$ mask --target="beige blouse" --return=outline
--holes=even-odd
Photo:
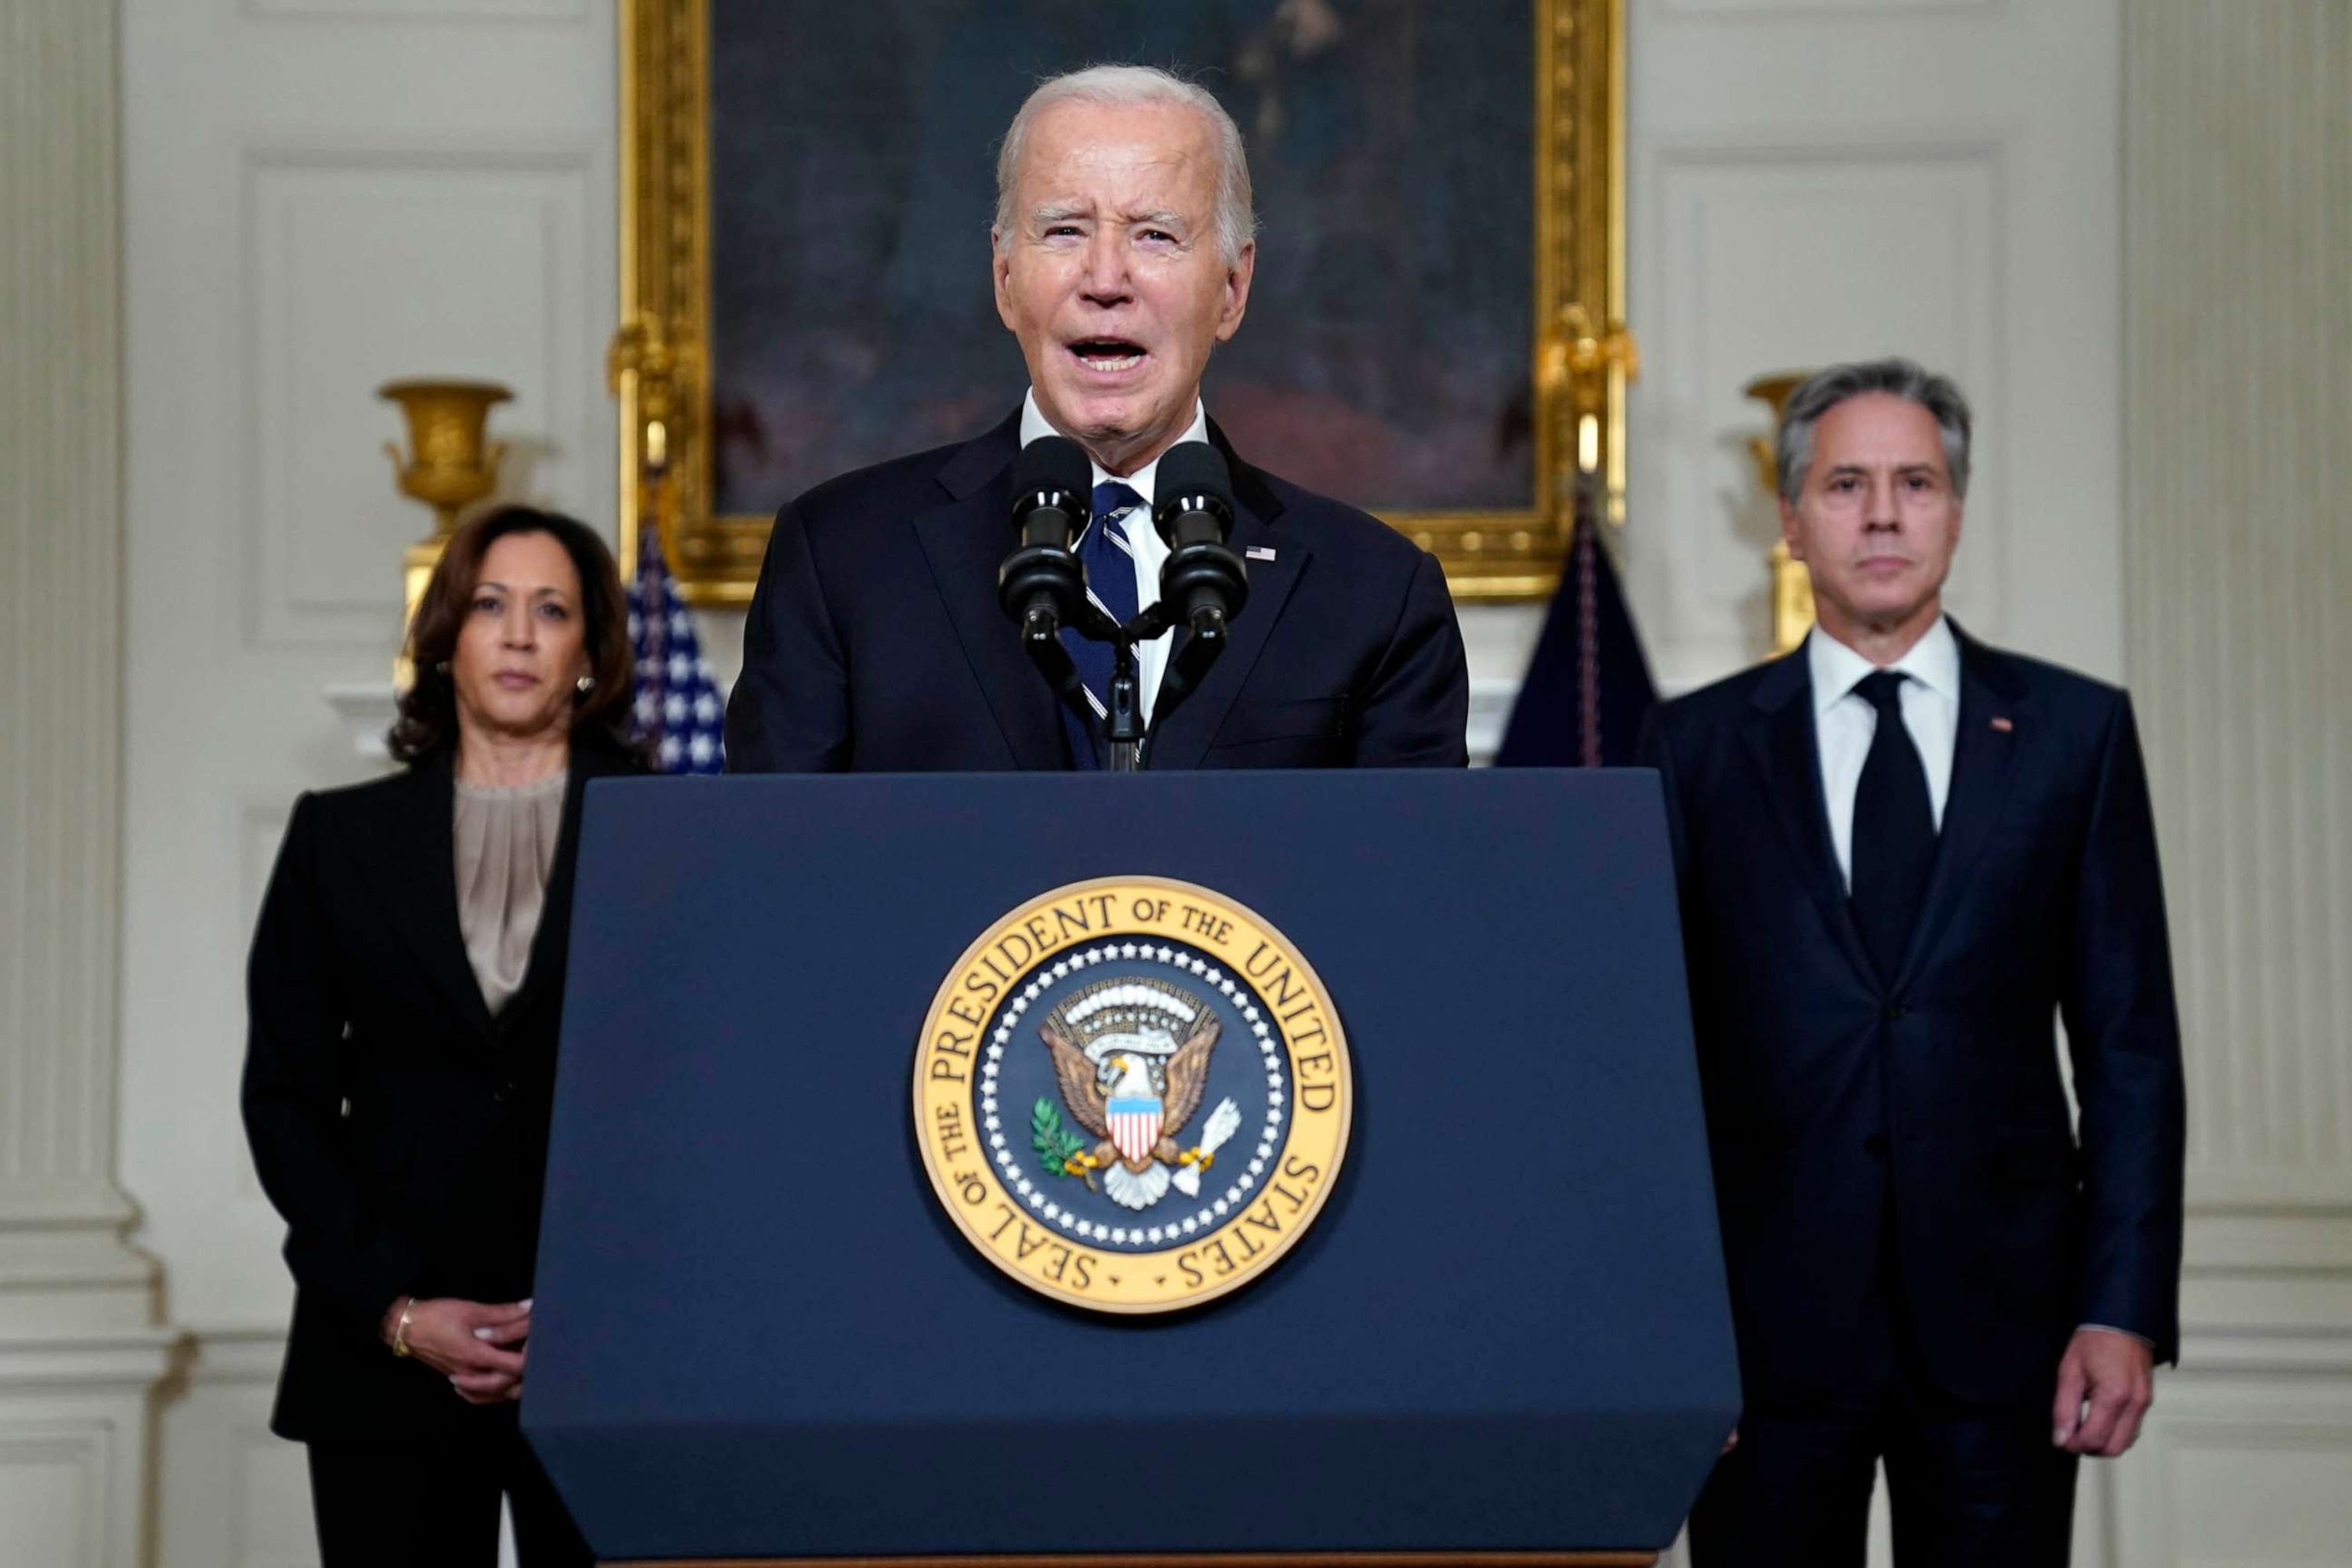
[[[522,985],[542,910],[545,888],[560,835],[568,771],[528,785],[500,787],[456,783],[455,849],[459,921],[467,955],[490,1013],[497,1015]]]

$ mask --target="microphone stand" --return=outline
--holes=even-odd
[[[1162,635],[1175,624],[1165,601],[1157,601],[1123,626],[1088,601],[1068,626],[1087,639],[1112,645],[1113,661],[1106,730],[1109,746],[1108,772],[1131,773],[1143,768],[1149,736],[1192,689],[1225,643],[1224,637],[1191,637],[1180,660],[1185,679],[1178,679],[1173,667],[1163,680],[1153,720],[1148,730],[1141,717],[1137,645]],[[1093,717],[1075,666],[1058,639],[1024,638],[1032,658],[1066,704],[1093,730]]]

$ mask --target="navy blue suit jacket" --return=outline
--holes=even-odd
[[[1691,993],[1747,1399],[1783,1405],[1852,1392],[1884,1236],[1894,1237],[1896,1288],[1931,1377],[1964,1400],[2047,1405],[2064,1342],[2085,1322],[2130,1331],[2177,1359],[2184,1135],[2182,1070],[2157,849],[2140,751],[2128,699],[2119,689],[1961,637],[1962,689],[1951,784],[1929,887],[1901,974],[1883,984],[1864,949],[1832,847],[1818,762],[1809,669],[1802,649],[1663,707],[1643,742],[1643,760],[1661,769],[1678,862]],[[2071,1128],[2053,1026],[2063,1018],[2080,1110],[2079,1140]]]
[[[726,714],[728,768],[736,772],[1064,770],[1071,761],[1056,697],[1025,656],[996,595],[997,567],[1012,548],[1010,469],[1018,447],[1018,415],[972,442],[895,460],[826,482],[783,507],[777,518],[746,624],[744,666]],[[1223,658],[1153,738],[1147,764],[1155,768],[1464,765],[1467,706],[1466,667],[1454,611],[1437,562],[1372,517],[1249,468],[1211,426],[1234,480],[1234,549],[1271,549],[1274,558],[1246,561],[1251,593]]]

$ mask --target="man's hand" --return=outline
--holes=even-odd
[[[2060,1363],[2053,1415],[2053,1446],[2077,1454],[2110,1458],[2120,1457],[2133,1446],[2153,1398],[2153,1349],[2129,1334],[2110,1330],[2086,1327],[2076,1331]]]
[[[468,1403],[484,1405],[520,1399],[525,1363],[524,1342],[530,1331],[531,1301],[490,1305],[456,1299],[416,1300],[408,1309],[409,1321],[404,1342],[411,1354],[448,1377],[454,1390]],[[386,1316],[383,1337],[387,1345],[393,1341],[401,1310],[397,1302]]]

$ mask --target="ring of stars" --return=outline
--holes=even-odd
[[[1107,943],[1067,955],[1031,972],[1029,982],[1011,997],[991,1028],[977,1090],[982,1129],[992,1158],[1011,1192],[1043,1219],[1080,1238],[1115,1247],[1158,1247],[1212,1229],[1239,1205],[1265,1174],[1275,1157],[1288,1109],[1284,1053],[1254,992],[1198,954],[1163,944],[1129,941]],[[1082,1218],[1051,1200],[1044,1184],[1049,1174],[1032,1180],[1003,1125],[997,1091],[1000,1064],[1024,1015],[1055,984],[1082,970],[1117,961],[1149,962],[1189,974],[1192,983],[1216,989],[1237,1009],[1262,1058],[1266,1082],[1266,1104],[1260,1138],[1247,1164],[1224,1194],[1192,1213],[1157,1223],[1143,1210],[1132,1226],[1114,1226]],[[1231,1142],[1219,1154],[1230,1159]]]

